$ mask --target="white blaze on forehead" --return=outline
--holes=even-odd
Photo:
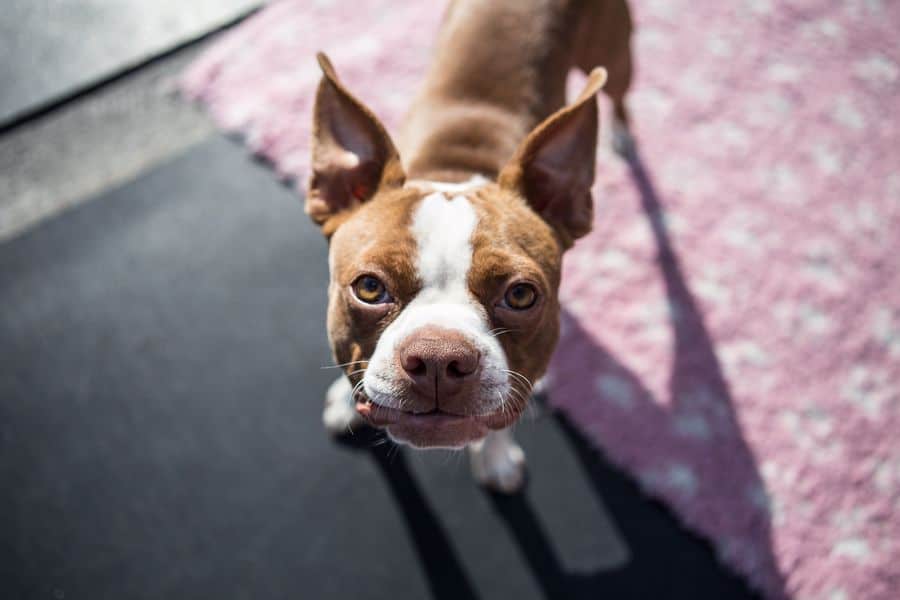
[[[417,242],[418,256],[417,264],[419,277],[422,283],[423,291],[439,290],[453,293],[466,293],[466,280],[472,257],[472,249],[471,238],[477,223],[477,216],[469,200],[464,196],[457,196],[448,201],[441,192],[435,192],[424,198],[414,214],[411,230]]]
[[[464,194],[482,187],[490,182],[487,178],[481,175],[474,175],[467,181],[456,183],[439,182],[426,180],[408,180],[405,185],[408,187],[413,187],[418,188],[426,192],[441,192],[449,196],[454,195]]]
[[[385,330],[378,341],[364,376],[364,391],[374,403],[397,408],[402,407],[403,377],[394,358],[396,346],[423,326],[434,325],[461,332],[477,347],[481,355],[481,398],[475,398],[485,412],[499,409],[508,393],[507,364],[502,348],[496,338],[490,334],[490,327],[482,306],[469,290],[467,282],[473,254],[472,237],[477,226],[478,216],[469,199],[462,194],[449,198],[443,191],[434,191],[423,198],[413,215],[411,230],[417,246],[416,269],[421,288],[417,295]]]

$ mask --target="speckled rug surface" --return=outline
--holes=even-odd
[[[666,501],[687,526],[712,540],[722,560],[771,598],[894,599],[900,586],[900,272],[900,3],[883,1],[765,0],[635,0],[637,79],[631,101],[641,157],[628,164],[604,149],[599,157],[596,230],[566,258],[564,282],[564,333],[550,376],[552,402],[573,417],[610,458],[635,475],[649,494]],[[308,159],[309,116],[317,75],[312,52],[327,50],[345,80],[389,125],[397,123],[425,66],[442,7],[437,3],[364,0],[352,3],[283,1],[274,3],[227,36],[183,76],[185,94],[205,103],[222,127],[243,132],[251,149],[272,161],[281,176],[303,178]]]

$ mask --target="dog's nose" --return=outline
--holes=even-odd
[[[434,326],[429,326],[420,329],[408,337],[398,349],[398,360],[409,379],[414,390],[423,397],[438,403],[471,391],[475,382],[480,362],[480,354],[461,332]]]

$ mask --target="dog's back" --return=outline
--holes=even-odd
[[[472,172],[496,173],[528,132],[543,119],[564,105],[566,77],[573,66],[587,72],[601,64],[610,72],[605,91],[614,102],[614,114],[622,127],[628,122],[623,99],[631,78],[630,38],[632,27],[626,0],[455,0],[448,8],[436,44],[435,55],[421,91],[413,103],[400,138],[401,155],[411,158],[406,171],[413,178],[453,180]]]

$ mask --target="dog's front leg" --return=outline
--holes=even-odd
[[[355,427],[362,427],[366,422],[356,411],[351,397],[352,387],[346,376],[340,375],[330,386],[327,392],[324,409],[322,417],[326,430],[333,435],[340,435]]]
[[[524,453],[520,446],[516,443],[509,428],[497,431],[493,431],[483,440],[468,447],[473,474],[478,482],[492,490],[504,493],[514,493],[521,489],[525,481],[526,468]]]

